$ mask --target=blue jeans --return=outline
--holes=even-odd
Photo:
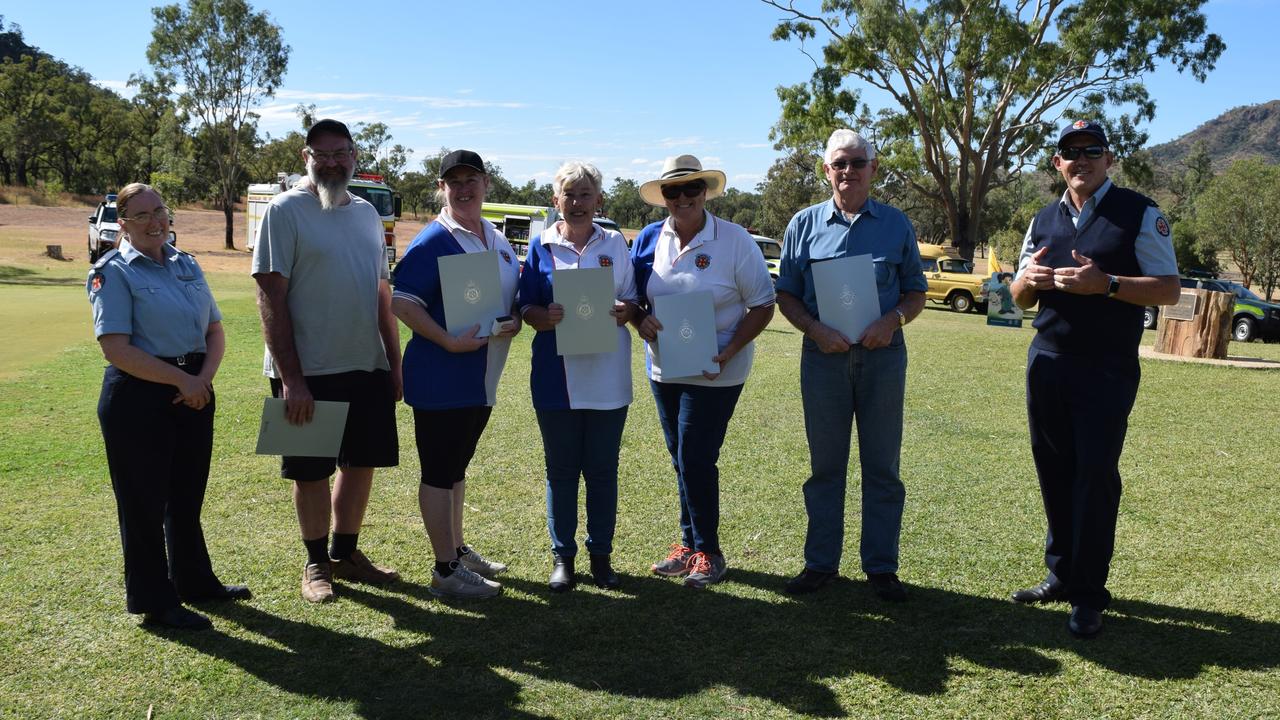
[[[804,339],[801,360],[801,391],[812,473],[803,488],[808,524],[804,553],[807,567],[821,572],[837,572],[840,564],[844,537],[844,511],[852,426],[856,417],[862,488],[860,553],[863,573],[896,573],[898,569],[899,538],[906,490],[899,476],[907,358],[906,346],[899,331],[890,346],[870,351],[856,345],[845,353],[823,354],[812,341]]]
[[[588,554],[607,555],[611,553],[616,521],[618,495],[617,482],[620,443],[627,415],[627,406],[612,410],[535,410],[542,437],[547,476],[546,485],[547,524],[554,556],[567,558],[577,555],[578,498],[579,476],[585,480],[586,494],[587,536],[585,542]]]
[[[718,535],[719,515],[718,468],[716,463],[732,416],[743,385],[716,387],[651,381],[651,387],[657,406],[657,412],[677,477],[680,506],[680,522],[683,545],[700,552],[717,554],[721,552]]]

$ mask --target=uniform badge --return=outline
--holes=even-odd
[[[1170,227],[1167,221],[1163,216],[1159,216],[1156,221],[1155,224],[1156,231],[1162,236],[1167,237],[1170,235]]]
[[[504,260],[507,264],[511,264],[511,257],[509,253],[505,250],[499,250],[500,253]]]
[[[97,292],[101,290],[105,283],[105,276],[100,272],[95,272],[91,281],[91,287],[92,291]]]
[[[604,268],[613,267],[613,260],[611,256],[603,254],[599,254],[597,258],[599,267]]]
[[[1084,120],[1078,120],[1073,123],[1073,129],[1081,129],[1087,127],[1089,123]]]
[[[695,267],[699,270],[704,270],[708,268],[711,263],[711,257],[705,253],[701,253],[696,256],[694,261]]]

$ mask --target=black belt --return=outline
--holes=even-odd
[[[163,361],[169,364],[181,367],[189,365],[201,364],[207,353],[199,352],[186,353],[188,354],[175,357],[161,357],[157,356],[159,360]]]

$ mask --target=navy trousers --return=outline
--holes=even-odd
[[[1061,354],[1039,349],[1033,344],[1028,353],[1026,386],[1031,445],[1048,523],[1045,557],[1050,582],[1065,586],[1070,603],[1104,611],[1111,598],[1106,586],[1113,549],[1121,489],[1118,465],[1139,383],[1140,371],[1137,357],[1082,356]]]
[[[139,379],[109,365],[104,375],[98,411],[118,513],[124,560],[127,610],[131,613],[159,612],[179,604],[182,598],[200,598],[218,590],[222,586],[212,569],[199,519],[209,472],[213,438],[214,400],[199,411],[172,402],[176,388]],[[198,366],[183,368],[193,374],[200,372]]]

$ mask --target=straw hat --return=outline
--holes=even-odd
[[[661,191],[664,186],[687,183],[701,179],[707,184],[706,199],[710,200],[723,194],[727,182],[725,174],[718,170],[703,170],[701,162],[694,156],[686,154],[667,158],[664,162],[663,170],[659,178],[642,184],[639,190],[642,199],[648,204],[659,207],[665,207],[666,203]]]

